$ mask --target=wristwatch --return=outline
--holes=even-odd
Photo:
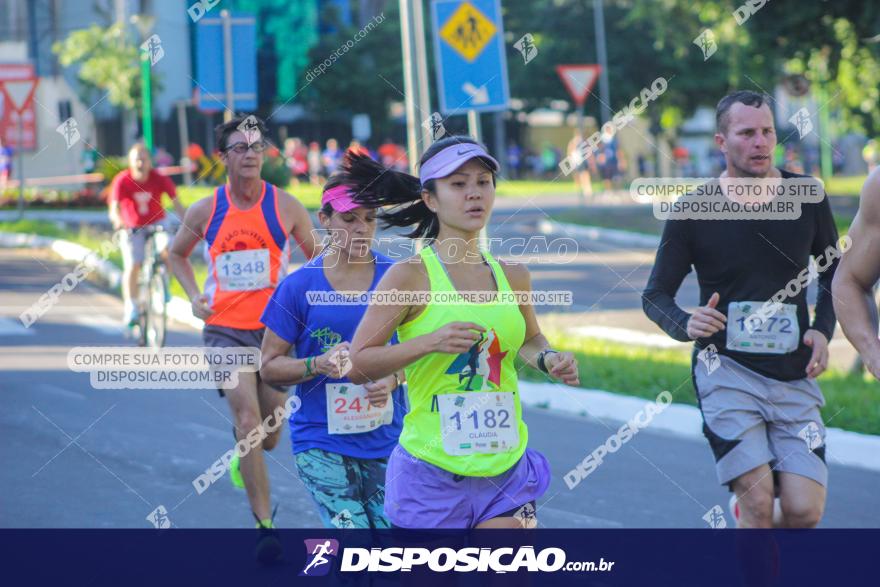
[[[545,373],[549,373],[545,363],[545,359],[547,354],[559,352],[548,348],[543,350],[538,354],[537,361],[537,365],[540,370]]]

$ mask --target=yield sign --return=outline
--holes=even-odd
[[[594,64],[583,64],[581,65],[557,65],[556,70],[572,98],[579,107],[583,105],[601,70],[601,66]]]
[[[13,108],[20,113],[23,113],[33,99],[37,83],[37,78],[27,78],[25,79],[0,81],[0,89]]]

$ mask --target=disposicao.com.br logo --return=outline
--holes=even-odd
[[[307,559],[306,564],[300,574],[300,576],[324,576],[328,574],[339,551],[339,545],[337,540],[333,539],[304,539],[307,555]]]
[[[536,551],[533,546],[522,546],[517,548],[507,547],[496,548],[474,547],[457,548],[441,547],[432,549],[416,547],[358,548],[344,548],[341,554],[340,572],[410,572],[414,567],[422,566],[433,572],[483,572],[506,573],[522,571],[535,572],[575,571],[588,572],[601,572],[610,571],[615,563],[611,561],[566,561],[566,552],[560,548],[551,547]],[[305,540],[309,559],[300,576],[326,575],[332,565],[327,557],[335,557],[338,553],[338,542],[329,539]]]

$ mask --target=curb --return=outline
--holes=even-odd
[[[650,401],[645,399],[598,390],[589,390],[556,383],[541,383],[519,381],[522,405],[534,408],[542,408],[579,416],[586,416],[618,422],[627,422]],[[73,242],[38,235],[0,232],[0,248],[38,247],[50,249],[64,259],[79,262],[84,261],[114,288],[119,286],[122,271],[107,260],[89,261],[94,251]],[[880,436],[857,433],[836,428],[827,428],[828,459],[832,463],[880,472]],[[651,420],[650,427],[694,440],[703,440],[701,415],[696,407],[673,403]],[[205,323],[192,315],[190,302],[180,297],[173,297],[168,305],[168,317],[199,330]],[[596,229],[600,235],[609,229]],[[612,231],[626,235],[633,234],[622,231]],[[634,235],[643,239],[652,237]]]
[[[628,231],[559,222],[554,220],[543,219],[538,222],[538,231],[546,235],[561,234],[567,236],[584,238],[595,241],[599,241],[624,246],[655,249],[659,246],[661,238],[659,237]]]
[[[99,258],[93,250],[74,242],[32,234],[0,232],[0,248],[46,248],[51,250],[64,260],[78,262],[84,262],[86,266],[92,269],[110,288],[115,290],[120,287],[122,276],[122,271],[108,260]],[[190,302],[178,296],[171,298],[168,304],[168,317],[176,321],[199,330],[203,328],[204,322],[192,315]]]
[[[560,412],[573,415],[624,423],[630,420],[652,400],[602,391],[571,387],[560,383],[539,383],[519,380],[522,405],[530,407]],[[841,465],[876,471],[880,471],[880,436],[859,433],[828,427],[826,434],[828,464]],[[702,431],[702,417],[698,408],[689,405],[672,403],[663,411],[655,415],[648,426],[652,430],[660,430],[693,440],[705,441]],[[616,427],[609,427],[609,434],[617,431]]]
[[[31,234],[19,233],[0,232],[0,248],[46,248],[51,250],[63,259],[72,261],[81,262],[99,274],[113,290],[121,285],[122,271],[106,259],[102,259],[92,250],[82,245],[69,241]]]

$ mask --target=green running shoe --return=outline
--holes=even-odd
[[[245,489],[245,484],[240,469],[240,458],[236,450],[236,453],[230,461],[229,468],[230,480],[233,486],[239,489]]]

